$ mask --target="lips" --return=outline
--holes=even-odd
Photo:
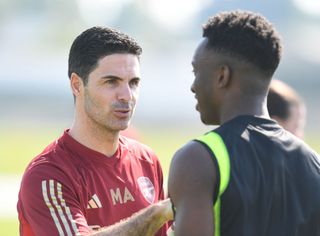
[[[131,112],[131,110],[123,109],[119,110],[114,110],[114,113],[117,117],[122,118],[126,118],[130,116]]]
[[[199,103],[196,95],[195,94],[195,98],[197,102],[195,108],[198,112],[199,110]]]
[[[130,109],[116,109],[115,112],[120,112],[124,113],[129,112],[132,110]]]
[[[118,101],[112,104],[113,114],[118,118],[122,119],[126,119],[130,118],[134,107],[134,104],[130,102],[120,102]]]

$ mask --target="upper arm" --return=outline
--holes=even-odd
[[[171,198],[176,210],[175,221],[175,236],[184,235],[214,235],[214,225],[213,202],[216,179],[216,172],[213,160],[209,152],[202,144],[192,141],[178,151],[174,156],[170,166],[168,187],[170,198]]]
[[[66,174],[56,167],[43,165],[33,169],[25,174],[22,181],[19,196],[19,201],[18,205],[20,220],[23,218],[23,222],[32,230],[35,235],[76,235],[77,233],[88,234],[89,230],[79,199],[74,190],[74,187]],[[23,236],[23,229],[24,225],[22,223],[21,233]]]

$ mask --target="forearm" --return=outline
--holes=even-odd
[[[172,219],[172,215],[170,212],[168,215],[168,209],[168,204],[163,201],[156,204],[150,206],[134,214],[130,217],[121,221],[120,222],[108,227],[106,227],[92,234],[92,236],[135,236],[142,236],[140,235],[149,236],[153,236],[161,227],[165,222]]]

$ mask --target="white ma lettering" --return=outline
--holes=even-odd
[[[130,192],[126,186],[123,191],[123,198],[120,189],[121,188],[116,188],[116,190],[112,189],[110,189],[111,196],[113,204],[114,205],[118,204],[119,202],[120,204],[127,203],[130,199],[130,201],[134,202],[135,200],[131,193]]]
[[[123,200],[125,204],[128,200],[129,200],[133,202],[135,201],[132,195],[129,190],[125,187]]]
[[[117,187],[116,192],[112,189],[110,189],[111,197],[112,197],[113,205],[116,205],[117,202],[121,202],[119,203],[122,204],[122,200],[120,192],[120,189],[118,188]]]

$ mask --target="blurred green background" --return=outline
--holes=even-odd
[[[320,0],[268,0],[264,1],[248,0],[163,0],[42,0],[0,0],[0,171],[0,184],[2,192],[0,196],[0,219],[1,235],[18,235],[17,213],[15,208],[21,175],[29,161],[47,145],[62,134],[63,130],[69,127],[72,121],[73,107],[73,99],[68,85],[67,70],[68,51],[74,38],[85,29],[97,25],[104,25],[117,28],[133,36],[142,46],[144,51],[141,59],[142,79],[141,95],[133,122],[139,133],[141,140],[153,148],[160,158],[166,176],[173,153],[182,145],[189,140],[212,128],[201,124],[198,113],[194,110],[195,98],[189,91],[193,79],[191,64],[192,54],[201,37],[201,24],[205,22],[209,16],[224,10],[245,9],[262,13],[274,24],[282,36],[284,47],[284,56],[274,77],[286,82],[300,93],[304,99],[308,110],[306,129],[306,142],[319,152],[320,148],[319,134],[320,130],[319,120],[320,116],[320,78]]]

